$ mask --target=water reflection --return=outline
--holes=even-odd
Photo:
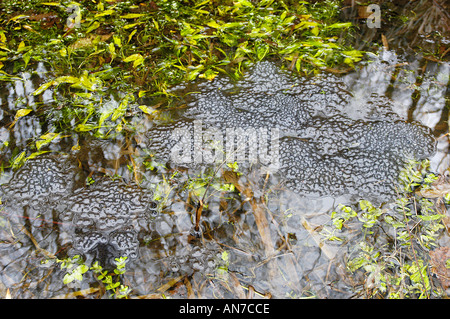
[[[450,63],[430,63],[425,60],[415,59],[411,61],[411,57],[401,58],[393,51],[382,50],[376,58],[374,55],[374,61],[360,70],[345,77],[345,81],[351,88],[354,96],[353,101],[349,104],[350,114],[363,114],[368,111],[363,109],[368,106],[363,102],[374,93],[390,97],[393,103],[393,109],[403,120],[415,120],[433,129],[438,143],[437,152],[431,159],[433,170],[441,174],[447,171],[449,167],[449,151],[448,118],[448,107],[446,99],[450,75]]]
[[[449,64],[435,64],[428,68],[425,72],[424,78],[419,91],[420,97],[413,114],[413,118],[428,126],[433,129],[434,129],[441,119],[441,115],[446,104],[445,98],[450,75],[450,68]]]

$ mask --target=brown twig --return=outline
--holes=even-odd
[[[411,230],[408,225],[407,218],[405,211],[403,201],[402,204],[402,211],[404,215],[405,221],[405,225],[408,232],[409,236],[408,236],[413,254],[414,259],[416,264],[417,265],[419,274],[423,283],[424,283],[424,287],[425,293],[428,299],[430,298],[430,297],[427,290],[425,286],[425,281],[422,274],[420,265],[418,262],[417,256],[416,252],[414,248],[414,244],[412,240],[412,235]],[[416,201],[414,199],[414,206],[416,213],[417,211]]]
[[[40,247],[33,235],[24,227],[23,226],[20,230],[29,237],[32,242],[38,251],[44,255],[49,258],[54,259],[56,258],[56,256],[44,249]]]

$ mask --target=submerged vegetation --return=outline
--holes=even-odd
[[[17,100],[15,113],[10,114],[11,121],[15,122],[33,112],[42,120],[53,124],[47,135],[34,137],[43,145],[49,143],[61,132],[91,133],[100,139],[138,130],[138,119],[146,116],[155,117],[164,106],[172,106],[175,96],[168,90],[173,85],[199,78],[211,80],[221,72],[237,79],[253,62],[271,58],[285,61],[289,69],[307,73],[329,70],[336,72],[348,72],[364,55],[347,44],[342,32],[351,30],[351,23],[338,21],[339,6],[337,1],[316,4],[300,1],[291,2],[267,0],[256,3],[248,1],[163,1],[149,2],[115,1],[53,2],[31,1],[24,7],[20,1],[5,1],[1,3],[0,46],[0,76],[2,81],[13,81],[22,79],[24,72],[35,73],[36,66],[41,62],[49,71],[44,76],[47,80],[31,93],[37,99]],[[12,157],[21,155],[12,164],[18,164],[29,155],[41,151],[39,146],[31,145],[29,154],[15,153]],[[154,107],[143,105],[143,99],[152,100]]]
[[[119,78],[133,81],[146,92],[164,94],[169,86],[184,80],[192,80],[198,77],[212,79],[220,72],[239,78],[242,70],[251,63],[275,55],[292,62],[297,70],[311,70],[311,64],[320,68],[330,68],[359,61],[362,54],[346,46],[339,34],[351,27],[350,23],[338,22],[339,5],[337,1],[329,1],[324,4],[311,4],[305,1],[288,2],[268,0],[254,4],[249,1],[221,2],[211,1],[189,1],[125,2],[87,1],[82,3],[70,2],[30,2],[33,12],[29,14],[14,1],[4,1],[2,45],[6,59],[16,61],[15,68],[24,68],[36,61],[44,61],[51,64],[56,77],[72,75],[53,84],[69,83],[73,87],[94,91],[103,79],[112,88],[120,88],[121,83],[113,80]],[[85,69],[93,73],[90,79],[81,77]],[[34,94],[40,93],[51,84],[46,84]]]
[[[107,297],[121,299],[127,297],[131,290],[128,286],[121,284],[120,275],[123,275],[126,271],[127,257],[116,257],[114,262],[116,267],[112,271],[106,270],[100,265],[98,261],[94,262],[90,268],[79,254],[74,256],[66,258],[61,260],[57,258],[43,260],[42,263],[47,263],[54,261],[60,265],[61,270],[65,269],[66,272],[63,278],[63,284],[75,286],[77,282],[79,285],[84,279],[84,277],[90,273],[96,275],[96,279],[103,284],[103,290],[110,293]]]

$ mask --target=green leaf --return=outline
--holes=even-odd
[[[30,50],[28,51],[22,55],[22,57],[25,63],[25,68],[26,68],[30,60],[33,53],[33,50]]]
[[[123,29],[129,29],[141,24],[143,24],[146,22],[139,22],[130,24],[124,26]]]
[[[345,28],[348,28],[352,26],[352,23],[351,22],[348,22],[344,23],[335,23],[331,25],[324,27],[327,29]]]
[[[120,18],[127,19],[131,19],[138,18],[144,16],[145,16],[145,14],[131,13],[121,16],[120,17]]]
[[[139,108],[140,109],[145,113],[149,115],[152,115],[157,112],[157,111],[152,108],[145,105],[140,105]]]
[[[229,261],[229,255],[228,251],[224,250],[226,251],[223,251],[221,255],[221,259],[226,263],[230,262]]]
[[[67,275],[66,273],[63,279],[63,283],[65,284],[68,284],[72,282],[75,278],[72,275],[72,274],[67,273]]]
[[[114,264],[115,263],[117,268],[120,269],[125,267],[128,260],[128,257],[126,256],[121,257],[115,258]]]
[[[93,130],[97,128],[99,128],[100,127],[93,124],[80,124],[76,127],[76,131],[83,132],[85,132]]]
[[[36,147],[39,151],[41,147],[49,143],[60,135],[60,133],[48,133],[46,134],[41,136],[40,139],[41,140],[36,141]]]
[[[246,7],[254,7],[252,3],[250,1],[246,0],[237,0],[237,3],[242,5]]]
[[[441,220],[439,219],[441,219],[445,216],[440,214],[435,214],[433,215],[418,215],[416,216],[422,220],[427,221]]]
[[[365,200],[360,200],[359,203],[361,210],[373,209],[373,206],[369,201]]]
[[[12,164],[12,168],[14,169],[21,166],[23,164],[23,160],[25,157],[26,152],[24,151],[22,151],[19,155],[15,157]]]
[[[98,121],[98,125],[101,126],[104,122],[114,111],[112,108],[111,110],[107,110],[102,112],[101,113],[100,117]]]
[[[193,70],[187,73],[186,79],[187,81],[191,81],[195,79],[199,74],[203,68],[203,66],[200,67],[200,68]]]
[[[391,216],[387,215],[384,218],[385,222],[393,226],[394,228],[405,227],[405,224],[399,221],[398,221]]]
[[[283,20],[282,25],[288,25],[292,23],[296,18],[296,16],[291,16]]]
[[[210,21],[205,24],[208,25],[208,26],[216,29],[220,29],[221,27],[222,26],[215,21],[213,20]]]
[[[16,21],[22,19],[28,18],[30,16],[26,15],[18,15],[14,17],[9,20],[10,21]]]
[[[296,43],[294,42],[287,46],[283,49],[278,52],[281,54],[288,54],[292,53],[300,48],[303,45],[300,43]]]
[[[109,53],[110,51],[111,57],[111,62],[113,61],[116,56],[115,47],[114,43],[109,43],[108,48]]]
[[[257,45],[256,52],[257,58],[260,60],[264,59],[264,58],[268,53],[270,49],[269,45],[265,43],[264,43]]]
[[[221,27],[222,29],[229,28],[241,27],[245,25],[244,24],[243,22],[230,22],[223,24]]]
[[[134,54],[132,55],[131,55],[127,57],[122,61],[127,62],[137,61],[135,60],[142,58],[142,55],[140,54]]]
[[[118,275],[124,274],[126,271],[126,269],[114,269],[114,273]]]
[[[84,264],[82,264],[75,268],[72,274],[73,279],[80,281],[84,280],[83,279],[83,274],[87,272],[89,269],[89,267]]]
[[[333,219],[333,224],[337,229],[342,230],[342,228],[344,220],[341,218],[337,218]]]
[[[122,47],[121,41],[120,37],[119,37],[115,35],[114,34],[113,39],[114,44],[118,46],[119,48]]]
[[[137,29],[136,29],[132,31],[128,37],[127,43],[129,43],[134,35],[137,31]]]
[[[53,81],[52,81],[45,83],[42,85],[31,94],[35,96],[40,94],[47,90],[52,84],[53,86]]]
[[[41,5],[56,6],[60,6],[62,5],[58,2],[43,2],[39,4]]]
[[[210,185],[215,189],[219,191],[232,192],[236,189],[235,188],[233,184],[232,184],[214,183]]]
[[[86,33],[90,33],[91,32],[99,27],[100,27],[100,23],[98,21],[94,21],[89,27],[86,31]]]
[[[199,7],[206,4],[210,2],[212,0],[207,0],[203,1],[195,5],[194,8]]]
[[[21,117],[25,116],[31,112],[32,111],[34,110],[31,109],[20,109],[16,112],[15,119],[17,119]]]
[[[354,63],[353,63],[352,59],[351,59],[347,57],[344,59],[344,63],[352,67],[354,67]]]
[[[73,83],[71,86],[72,87],[91,91],[95,91],[101,87],[101,80],[96,77],[93,75],[89,75],[87,71],[86,71],[80,76],[79,80],[78,78],[70,77],[71,76],[64,77],[60,77],[67,83]],[[76,82],[74,84],[72,81],[75,81],[76,78]],[[59,79],[59,78],[55,80],[55,81]]]
[[[71,76],[63,76],[56,78],[53,82],[54,85],[58,85],[62,83],[68,83],[72,84],[77,83],[81,80],[79,78]]]
[[[127,95],[121,102],[117,108],[113,112],[111,120],[114,121],[115,121],[120,117],[124,115],[126,110],[127,109],[130,96],[131,95]]]
[[[95,18],[102,17],[107,15],[111,15],[116,11],[114,10],[110,9],[112,10],[106,10],[100,13],[98,13],[93,17]]]
[[[120,284],[120,282],[115,282],[117,283],[111,283],[106,286],[106,290],[111,290],[117,288]]]
[[[48,153],[51,151],[37,151],[39,152],[34,152],[28,156],[25,160],[29,160],[34,158],[38,156],[39,155],[46,153]]]

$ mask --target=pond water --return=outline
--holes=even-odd
[[[130,297],[149,298],[225,298],[264,297],[287,298],[307,297],[328,298],[352,298],[360,282],[348,274],[342,261],[346,258],[351,242],[338,244],[324,242],[317,229],[330,221],[330,213],[340,204],[353,204],[364,198],[387,206],[394,195],[397,175],[406,157],[430,158],[432,172],[448,175],[450,167],[447,94],[450,71],[450,64],[430,62],[419,57],[399,56],[393,51],[382,50],[360,69],[345,76],[326,74],[310,78],[300,78],[270,62],[256,64],[243,79],[236,83],[220,77],[212,81],[179,86],[171,90],[182,97],[176,108],[160,114],[158,119],[142,116],[136,119],[136,130],[132,135],[118,134],[113,138],[101,139],[71,132],[48,144],[45,149],[53,152],[31,158],[15,173],[8,169],[1,175],[2,197],[0,255],[0,295],[5,296],[7,288],[13,298],[77,297],[95,298],[106,296],[92,273],[87,272],[81,282],[63,283],[65,272],[54,259],[81,254],[88,264],[98,259],[104,267],[113,267],[114,258],[128,256],[128,261],[121,282],[131,288]],[[54,130],[58,124],[51,110],[56,98],[49,89],[38,97],[30,94],[46,81],[47,71],[42,63],[34,72],[23,73],[21,79],[2,85],[0,92],[1,156],[8,160],[16,149],[25,149],[36,142],[36,138]],[[47,122],[36,112],[18,119],[12,127],[5,125],[14,121],[14,114],[26,105],[38,105],[48,114]],[[113,94],[101,104],[104,112],[117,107],[121,102]],[[200,220],[196,218],[200,198],[203,203]],[[151,100],[142,100],[148,108],[156,107]],[[241,153],[238,149],[240,144],[248,146]],[[447,237],[443,234],[440,242],[447,243]],[[251,140],[239,140],[239,135]],[[237,136],[236,144],[231,133]]]

